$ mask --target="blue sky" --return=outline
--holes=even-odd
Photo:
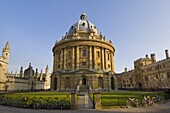
[[[2,50],[6,42],[9,41],[11,53],[9,67],[9,71],[19,71],[20,67],[23,66],[25,70],[28,66],[31,61],[33,68],[44,69],[48,63],[49,67],[52,72],[52,65],[53,59],[52,48],[54,45],[56,40],[61,38],[69,29],[71,25],[78,21],[80,16],[82,12],[86,12],[89,21],[90,21],[105,35],[107,40],[111,39],[116,49],[115,56],[115,66],[116,72],[120,72],[124,71],[124,68],[133,69],[133,61],[139,58],[143,57],[147,54],[155,53],[158,61],[165,58],[164,50],[168,48],[170,52],[170,0],[0,0],[0,50]]]

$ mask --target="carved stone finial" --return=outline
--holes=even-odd
[[[29,63],[29,67],[31,67],[31,63]]]
[[[58,40],[56,40],[56,43],[58,43]]]

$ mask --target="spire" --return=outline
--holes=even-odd
[[[42,81],[43,77],[43,73],[41,68],[40,77],[40,81]]]
[[[46,72],[47,75],[49,69],[47,64],[46,68],[45,72]]]
[[[31,67],[31,63],[29,63],[29,67]]]
[[[23,67],[21,67],[20,70],[20,78],[22,78],[23,72]]]
[[[9,45],[8,41],[7,41],[5,46],[3,50],[3,53],[5,51],[9,51]]]
[[[5,49],[8,49],[9,51],[9,44],[7,40],[5,47]]]

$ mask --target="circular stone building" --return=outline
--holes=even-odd
[[[116,79],[114,75],[114,57],[115,49],[113,45],[111,40],[107,41],[103,35],[98,30],[96,26],[89,21],[87,20],[87,16],[84,12],[80,17],[80,20],[71,26],[71,27],[65,36],[63,36],[61,40],[56,42],[55,46],[53,48],[53,54],[54,58],[53,65],[53,73],[51,77],[51,90],[66,91],[77,91],[81,92],[88,91],[96,91],[101,90],[99,91],[110,90],[115,90],[116,88]]]

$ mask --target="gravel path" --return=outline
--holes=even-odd
[[[159,105],[151,106],[147,107],[135,108],[127,109],[129,108],[125,108],[109,109],[104,109],[100,110],[88,109],[70,110],[41,110],[25,109],[13,107],[1,106],[0,107],[0,113],[169,113],[170,109],[170,102],[167,103]]]

